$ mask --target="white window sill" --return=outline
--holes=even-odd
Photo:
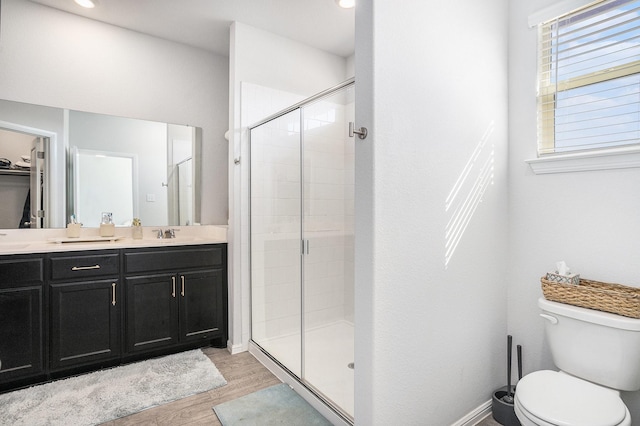
[[[630,168],[640,167],[640,146],[618,148],[596,151],[549,155],[533,159],[525,160],[529,165],[535,174],[547,174],[573,172]]]

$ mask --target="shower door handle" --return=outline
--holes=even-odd
[[[301,240],[301,251],[302,255],[308,255],[309,253],[309,240]]]
[[[309,249],[310,245],[309,240],[306,240],[306,254],[309,255]]]

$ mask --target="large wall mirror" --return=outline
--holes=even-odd
[[[3,201],[0,208],[0,229],[27,228],[63,228],[72,214],[85,226],[98,227],[102,212],[111,212],[116,226],[128,226],[134,217],[140,218],[144,226],[166,226],[191,225],[200,222],[201,128],[54,108],[10,101],[0,100],[0,197]]]

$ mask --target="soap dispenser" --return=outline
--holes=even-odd
[[[66,232],[67,237],[70,238],[79,238],[80,236],[80,232],[82,224],[77,222],[75,215],[72,214],[70,217],[70,221],[67,225]]]
[[[103,212],[99,230],[99,235],[102,237],[110,237],[114,236],[115,232],[115,225],[112,219],[112,213],[108,212]]]
[[[134,218],[132,224],[132,238],[135,239],[142,239],[143,237],[143,233],[142,226],[141,222],[139,218]]]

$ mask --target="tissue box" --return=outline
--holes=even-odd
[[[580,284],[580,275],[578,274],[561,275],[556,272],[550,272],[546,274],[546,280],[560,283],[578,285]]]

